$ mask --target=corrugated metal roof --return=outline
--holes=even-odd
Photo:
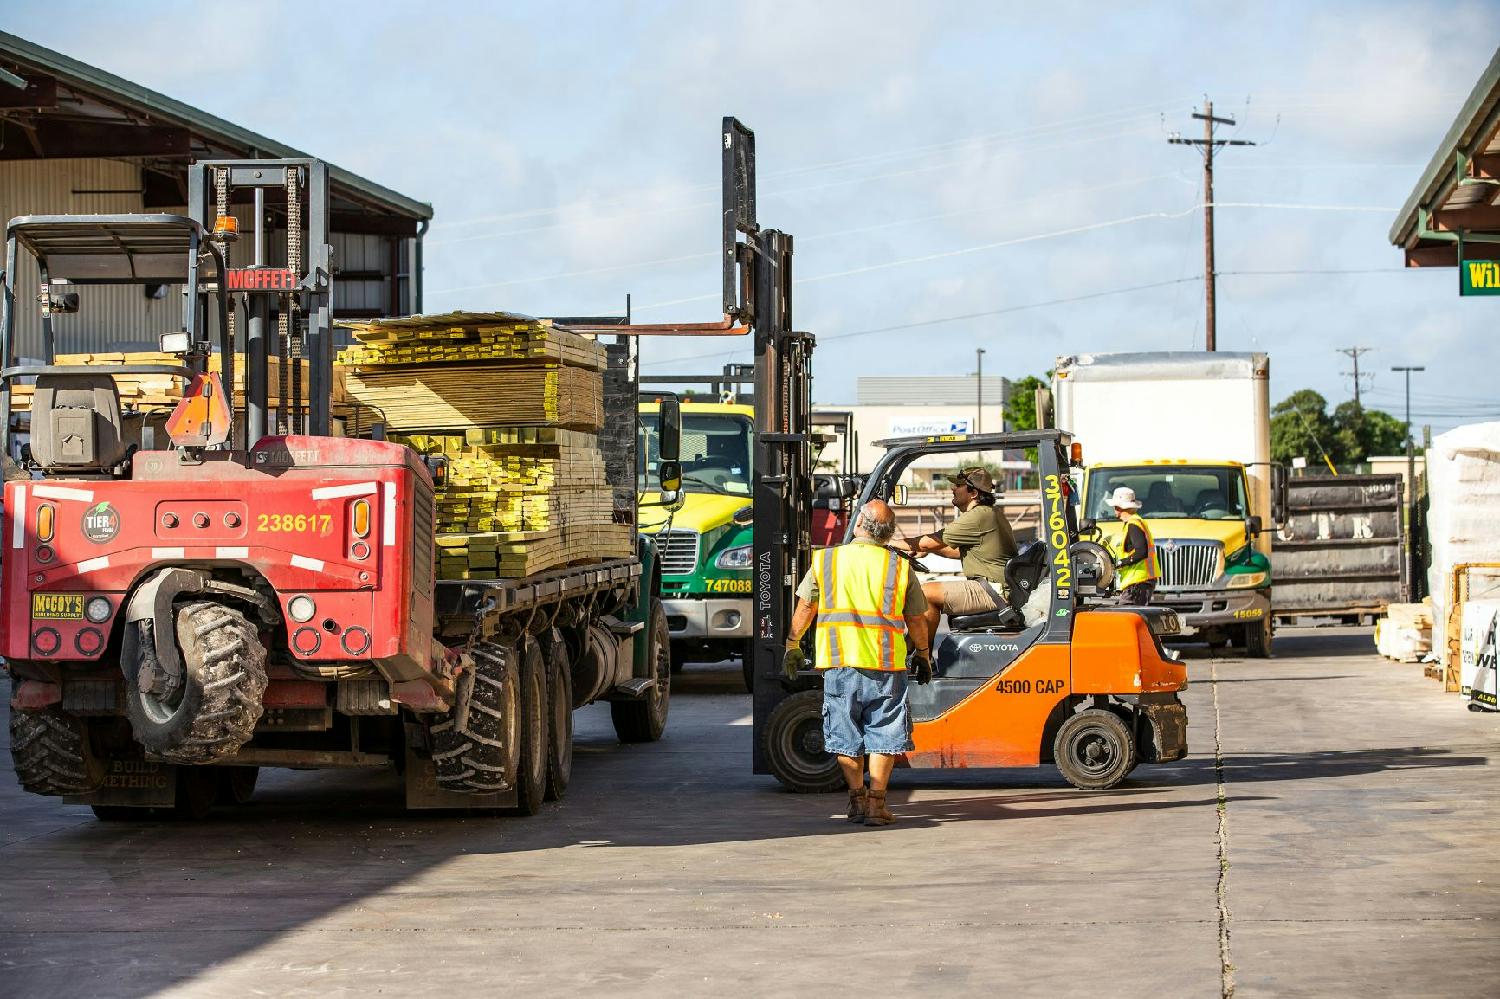
[[[978,393],[978,378],[971,376],[866,376],[857,378],[857,404],[864,405],[954,405],[975,403]],[[983,396],[987,403],[993,404],[1003,401],[1008,393],[1008,380],[999,376],[985,376],[982,380]]]
[[[1494,152],[1495,133],[1500,124],[1500,50],[1498,48],[1442,140],[1418,183],[1402,207],[1389,233],[1389,239],[1395,245],[1411,249],[1414,245],[1420,210],[1435,211],[1449,207],[1461,210],[1464,206],[1487,205],[1495,189],[1489,184],[1470,185],[1468,190],[1459,189],[1456,201],[1458,154],[1468,157]]]
[[[72,86],[104,92],[114,101],[134,108],[162,121],[191,129],[222,142],[252,150],[262,158],[292,158],[312,155],[117,76],[11,34],[0,32],[0,58],[55,76]],[[384,209],[418,219],[430,219],[434,215],[431,205],[411,198],[329,163],[330,179],[334,184]]]

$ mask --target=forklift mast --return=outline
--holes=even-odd
[[[189,212],[221,250],[226,263],[222,295],[234,297],[228,313],[230,328],[226,342],[235,343],[234,328],[244,321],[246,446],[251,447],[271,430],[269,398],[270,357],[280,359],[274,432],[329,436],[333,378],[332,308],[332,257],[328,168],[324,162],[313,158],[197,161],[189,167]],[[248,245],[240,245],[241,235],[231,209],[237,200],[249,200],[254,208]],[[233,349],[221,359],[225,392],[233,393]],[[273,219],[281,222],[285,256],[272,257]],[[278,327],[274,354],[268,330],[274,304]],[[301,359],[309,361],[305,422]]]
[[[754,134],[734,118],[723,119],[723,170],[724,312],[752,328],[755,363],[755,429],[752,496],[754,522],[752,632],[748,653],[753,663],[754,714],[757,720],[774,707],[782,692],[772,678],[778,675],[794,604],[794,590],[811,559],[811,505],[813,490],[811,438],[811,360],[814,336],[794,330],[792,315],[792,236],[760,227],[756,219]],[[755,745],[756,770],[762,767],[763,746]]]

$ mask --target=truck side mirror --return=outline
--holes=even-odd
[[[1287,468],[1283,465],[1278,463],[1271,466],[1272,478],[1271,488],[1272,496],[1272,508],[1271,512],[1272,522],[1278,527],[1283,526],[1288,519],[1289,497],[1289,478]]]
[[[682,483],[682,474],[680,462],[674,459],[664,460],[659,463],[658,470],[658,475],[661,491],[665,493],[676,493],[680,491]]]
[[[1263,530],[1262,521],[1259,516],[1253,515],[1246,518],[1245,523],[1246,533],[1248,537],[1254,537],[1260,535]]]
[[[662,478],[666,478],[665,463],[670,462],[675,465],[680,457],[682,419],[680,402],[674,397],[663,397],[659,403],[658,447],[659,457],[663,465]],[[680,480],[680,467],[676,476]]]
[[[1078,533],[1088,533],[1093,531],[1097,528],[1097,524],[1095,520],[1091,518],[1084,518],[1079,521],[1078,528]]]

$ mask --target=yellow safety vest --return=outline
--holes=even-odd
[[[1120,568],[1118,574],[1118,587],[1122,590],[1129,586],[1159,579],[1160,575],[1156,547],[1149,527],[1143,518],[1133,513],[1125,513],[1121,519],[1127,533],[1132,525],[1140,527],[1146,538],[1147,550],[1145,558],[1138,562]],[[1123,556],[1126,543],[1122,535],[1121,550]]]
[[[848,667],[888,671],[905,671],[906,650],[903,609],[910,575],[910,562],[885,547],[871,544],[852,543],[819,551],[814,558],[813,570],[818,592],[818,614],[815,644],[816,668]]]

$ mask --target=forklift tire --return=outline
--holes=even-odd
[[[652,599],[648,626],[648,661],[652,663],[656,685],[641,698],[610,702],[612,720],[618,738],[625,743],[643,743],[658,741],[665,730],[670,704],[671,662],[670,635],[665,610],[659,599]]]
[[[467,731],[459,732],[455,718],[451,714],[429,728],[436,781],[444,790],[466,793],[490,793],[507,790],[513,786],[519,766],[520,736],[520,683],[514,650],[507,646],[478,642],[471,651],[475,671],[470,699]]]
[[[800,691],[782,700],[771,713],[766,727],[765,750],[772,772],[783,785],[796,793],[826,793],[844,789],[846,785],[836,757],[824,748],[822,722],[823,694],[820,689]]]
[[[10,741],[15,773],[22,787],[28,792],[44,795],[82,794],[94,791],[103,781],[103,768],[89,750],[85,720],[66,714],[54,707],[34,711],[10,710]]]
[[[225,766],[217,768],[218,774],[218,803],[228,805],[243,805],[251,802],[258,779],[259,766]]]
[[[1244,638],[1246,653],[1250,658],[1265,659],[1271,657],[1271,623],[1268,617],[1261,621],[1250,623],[1244,626]]]
[[[1137,745],[1128,725],[1116,714],[1105,709],[1090,708],[1068,717],[1059,729],[1054,744],[1054,759],[1064,778],[1075,787],[1085,790],[1107,790],[1119,784],[1133,769],[1137,761]]]
[[[544,800],[548,776],[549,743],[547,671],[538,643],[529,635],[522,639],[520,662],[520,751],[515,783],[516,803],[510,810],[510,814],[522,816],[536,815]]]
[[[262,713],[262,696],[267,685],[266,654],[256,629],[239,609],[214,601],[193,601],[176,608],[176,639],[182,657],[183,677],[175,702],[143,692],[126,673],[126,709],[136,741],[149,753],[175,763],[202,764],[232,755],[249,740]]]
[[[548,766],[544,799],[550,801],[562,799],[570,781],[573,758],[573,697],[571,665],[565,644],[559,639],[546,642],[544,660],[548,671],[549,739]]]

